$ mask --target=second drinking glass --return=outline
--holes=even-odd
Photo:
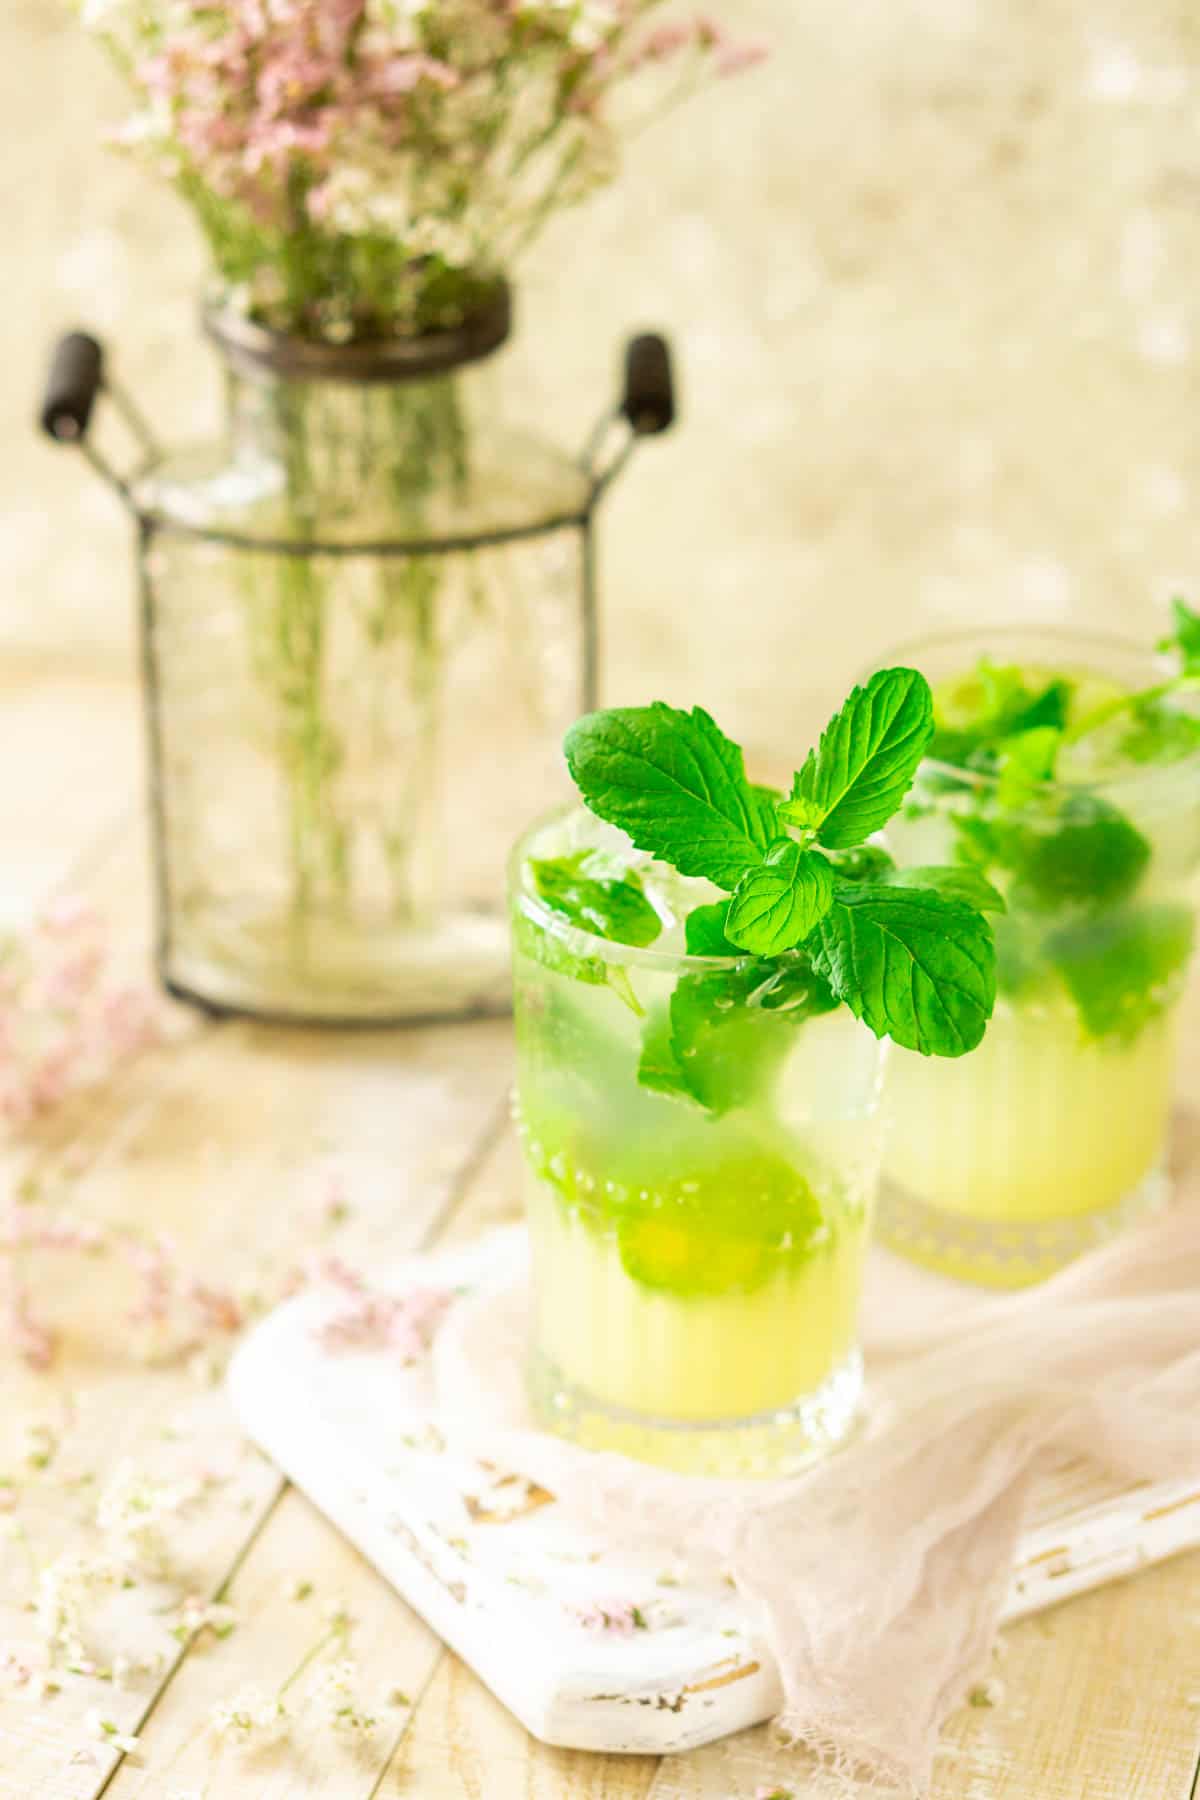
[[[977,1283],[1011,1287],[1043,1277],[1158,1201],[1166,1194],[1165,1155],[1180,1007],[1194,933],[1194,876],[1200,860],[1200,723],[1193,676],[1136,645],[1087,632],[999,631],[939,638],[907,647],[906,655],[933,683],[939,729],[907,803],[886,830],[888,847],[903,865],[955,861],[995,884],[1007,906],[995,922],[999,996],[987,1039],[976,1056],[949,1067],[898,1053],[889,1070],[890,1126],[880,1224],[883,1239],[914,1260]]]

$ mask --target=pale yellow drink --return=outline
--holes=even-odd
[[[1108,640],[1033,638],[1036,655],[1022,656],[1023,635],[998,633],[991,649],[992,666],[1018,665],[1027,694],[1058,680],[1069,694],[1052,779],[1005,790],[1003,744],[995,766],[929,762],[919,774],[911,802],[888,827],[888,847],[900,864],[958,863],[983,871],[1007,903],[995,920],[999,997],[982,1046],[962,1061],[931,1061],[897,1050],[888,1069],[888,1133],[880,1223],[882,1239],[916,1261],[972,1281],[1008,1287],[1041,1278],[1162,1198],[1181,994],[1193,935],[1195,869],[1200,858],[1200,755],[1132,760],[1128,694],[1149,686],[1159,665]],[[970,670],[980,652],[948,639],[910,653],[931,679],[948,740],[970,729],[983,684]]]
[[[702,959],[683,955],[680,928],[663,934],[668,947],[640,950],[558,927],[518,884],[514,972],[518,1057],[516,1115],[523,1156],[534,1265],[533,1396],[545,1420],[592,1448],[610,1448],[698,1473],[767,1473],[798,1466],[843,1437],[853,1418],[862,1382],[856,1332],[860,1277],[881,1152],[881,1045],[843,1007],[799,1020],[772,1010],[741,959]],[[647,1044],[690,983],[699,984],[704,1025],[695,1051],[711,1084],[708,1105],[646,1079]],[[653,867],[642,876],[667,913],[671,874]]]
[[[1082,1035],[1076,1010],[1065,1002],[1024,1007],[999,1002],[982,1046],[968,1059],[936,1066],[908,1052],[894,1051],[889,1072],[889,1125],[885,1166],[889,1190],[884,1234],[915,1261],[985,1284],[1015,1285],[1050,1271],[1068,1256],[1107,1235],[1124,1211],[1134,1212],[1159,1197],[1173,1075],[1178,1007],[1170,1008],[1129,1042],[1091,1042]]]

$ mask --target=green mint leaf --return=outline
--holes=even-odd
[[[802,942],[833,902],[834,878],[831,866],[820,853],[807,850],[791,839],[781,839],[771,846],[763,863],[742,876],[728,908],[726,934],[740,949],[762,956],[773,956]]]
[[[983,660],[967,683],[973,717],[970,724],[950,724],[937,718],[928,754],[935,760],[960,769],[991,773],[1002,765],[1002,755],[1018,740],[1035,731],[1065,731],[1073,693],[1073,683],[1057,677],[1038,690],[1029,689],[1019,666],[997,666]],[[956,698],[958,709],[968,703],[960,685]],[[941,785],[949,788],[955,784],[943,775]]]
[[[1141,764],[1174,762],[1193,755],[1200,746],[1200,718],[1175,706],[1165,697],[1134,701],[1131,720],[1119,743],[1119,753],[1128,760]]]
[[[1001,808],[1020,808],[1038,797],[1040,791],[1053,777],[1063,734],[1060,726],[1042,725],[1029,728],[1005,740],[999,754],[996,799]]]
[[[677,984],[670,1001],[671,1041],[686,1093],[717,1117],[766,1098],[766,1092],[792,1042],[789,1025],[750,1003],[764,976],[748,963],[732,971],[682,978]]]
[[[1108,907],[1126,898],[1138,884],[1152,854],[1148,841],[1117,808],[1097,796],[1081,793],[1071,797],[1061,811],[1058,829],[1031,829],[1020,834],[1019,843],[1010,848],[1010,860],[1019,872],[1012,899],[1034,910],[1048,911],[1067,906]]]
[[[648,946],[661,934],[662,924],[657,912],[646,898],[639,878],[633,873],[621,879],[589,877],[584,871],[588,854],[584,852],[571,857],[530,861],[528,865],[536,892],[545,903],[579,929],[589,931],[608,940],[638,947]]]
[[[1049,730],[1061,733],[1066,727],[1074,685],[1063,678],[1054,678],[1041,691],[1030,696],[1027,691],[1020,697],[1014,696],[1008,707],[992,723],[991,736],[1007,740],[1023,736],[1034,730]]]
[[[782,835],[782,827],[778,810],[785,796],[777,789],[758,784],[751,784],[752,804],[755,822],[755,836],[762,849],[766,849]]]
[[[983,917],[964,902],[921,888],[839,885],[832,908],[816,927],[811,961],[830,987],[877,1036],[887,1036],[900,1045],[919,1053],[958,1057],[980,1043],[995,1000],[995,952],[991,928]]]
[[[757,965],[764,980],[755,995],[755,1003],[768,1012],[788,1015],[796,1022],[832,1011],[840,1004],[825,978],[816,971],[812,958],[806,950],[801,949],[767,963]]]
[[[1092,1038],[1117,1037],[1128,1041],[1173,1001],[1192,951],[1194,924],[1190,907],[1162,903],[1117,911],[1099,920],[1081,920],[1049,934],[1045,947],[1077,1005],[1084,1028]]]
[[[979,743],[996,744],[1009,737],[1046,726],[1061,730],[1066,726],[1075,684],[1058,675],[1039,688],[1029,687],[1026,670],[1017,664],[997,665],[984,657],[951,697],[960,715],[965,709],[971,721],[967,728]]]
[[[1162,651],[1177,651],[1181,657],[1184,674],[1200,673],[1200,615],[1181,597],[1176,596],[1171,601],[1173,625],[1173,631],[1156,646]]]
[[[747,868],[759,863],[769,840],[765,806],[745,777],[742,752],[700,707],[686,713],[658,701],[649,706],[607,710],[586,715],[568,731],[565,747],[570,772],[592,813],[625,831],[636,845],[686,875],[706,878],[730,892]]]
[[[977,813],[959,813],[952,816],[950,821],[955,833],[954,854],[961,864],[985,870],[993,866],[1010,869],[1019,865],[1026,836],[1022,828],[1002,819],[984,816]]]
[[[895,868],[893,856],[879,845],[865,844],[847,851],[832,851],[828,853],[828,859],[839,881],[857,881],[888,879],[887,872]]]
[[[978,701],[972,710],[978,719],[992,720],[1016,713],[1028,702],[1029,694],[1022,668],[1015,664],[996,664],[986,655],[980,658],[971,680],[978,693]]]
[[[1027,915],[1009,915],[995,919],[993,926],[996,950],[997,993],[1010,999],[1025,1000],[1054,982],[1054,974],[1045,954],[1041,929],[1032,926]]]
[[[716,1116],[760,1102],[792,1045],[794,1029],[805,1020],[836,1008],[838,1001],[803,952],[774,961],[746,958],[732,969],[682,977],[672,993],[667,1014],[655,1013],[645,1031],[638,1079],[642,1085],[698,1103]]]
[[[695,907],[685,920],[685,945],[688,956],[738,957],[739,950],[727,937],[725,928],[730,902],[723,901]]]
[[[907,792],[933,733],[932,701],[927,681],[915,670],[898,668],[878,671],[864,687],[857,687],[823,732],[817,750],[810,753],[794,781],[792,795],[779,811],[790,823],[815,831],[821,843],[831,848],[849,848],[859,844],[889,821]]]
[[[971,759],[985,744],[985,737],[979,730],[967,728],[955,728],[937,725],[931,738],[927,754],[934,761],[948,765],[955,769],[964,769],[968,767]],[[961,782],[952,782],[942,773],[940,779],[948,786],[962,786]]]
[[[890,886],[918,888],[938,893],[945,897],[959,900],[981,912],[1006,912],[1006,903],[1002,895],[982,874],[977,866],[912,866],[887,870],[877,878]]]
[[[651,1013],[644,1030],[637,1075],[639,1085],[652,1091],[683,1099],[693,1105],[702,1105],[688,1084],[673,1044],[671,1015],[668,1006],[659,1006]]]
[[[565,937],[574,930],[628,945],[643,946],[654,941],[661,931],[661,921],[644,895],[638,877],[592,878],[582,873],[590,855],[586,851],[563,859],[532,859],[527,866],[539,899],[549,912],[549,918],[531,917],[520,900],[513,910],[514,945],[518,951],[563,977],[594,986],[609,986],[638,1018],[645,1012],[632,985],[627,969],[602,957],[581,954]]]
[[[645,1011],[634,989],[627,968],[598,957],[579,956],[551,930],[517,911],[513,920],[514,945],[517,951],[563,977],[589,985],[610,987],[635,1016],[643,1017]]]
[[[608,981],[608,966],[600,957],[582,957],[575,953],[552,931],[525,915],[518,906],[513,912],[513,929],[515,950],[554,972],[589,985],[604,986]]]

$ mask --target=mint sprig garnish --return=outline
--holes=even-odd
[[[649,946],[662,932],[662,920],[646,898],[639,878],[634,872],[617,879],[587,874],[588,852],[581,852],[569,857],[530,861],[529,868],[537,895],[573,926],[592,932],[608,940],[637,947]]]
[[[534,891],[558,926],[545,929],[518,906],[512,923],[518,948],[553,971],[592,986],[610,986],[639,1017],[644,1012],[623,966],[598,956],[580,954],[563,935],[572,930],[591,934],[612,942],[646,948],[660,935],[663,923],[645,896],[639,877],[632,871],[620,878],[587,873],[591,855],[586,850],[568,857],[530,860],[527,866]]]
[[[695,907],[687,916],[685,922],[685,942],[687,954],[694,957],[735,957],[739,952],[726,935],[725,926],[729,908],[728,900]]]
[[[778,959],[745,958],[733,967],[706,974],[687,974],[678,981],[665,1008],[651,1018],[646,1028],[638,1074],[641,1085],[687,1100],[719,1117],[760,1097],[792,1048],[794,1028],[807,1019],[835,1009],[839,1001],[804,951]]]
[[[1014,898],[1032,909],[1049,910],[1072,905],[1093,909],[1105,907],[1125,898],[1136,887],[1152,856],[1149,842],[1118,808],[1096,795],[1077,793],[1066,799],[1050,830],[1033,824],[1014,838],[1016,873]]]
[[[745,870],[760,861],[776,832],[770,796],[747,783],[741,749],[722,734],[710,716],[698,707],[687,713],[658,701],[646,707],[613,709],[584,716],[568,732],[564,749],[571,774],[592,813],[625,831],[635,846],[689,876],[706,878],[731,890]]]
[[[1040,790],[1054,777],[1063,734],[1061,725],[1046,724],[1028,728],[1005,740],[996,757],[998,801],[1003,807],[1018,807],[1036,799]]]
[[[1181,694],[1195,692],[1200,683],[1200,616],[1180,596],[1172,600],[1173,629],[1155,646],[1162,654],[1174,654],[1178,661],[1178,673],[1147,688],[1120,693],[1070,724],[1064,735],[1064,743],[1079,743],[1097,731],[1125,718],[1129,721],[1120,745],[1122,753],[1137,761],[1168,760],[1191,753],[1196,748],[1200,722],[1169,704]]]
[[[831,865],[818,851],[805,849],[791,838],[781,838],[770,846],[762,863],[741,877],[729,907],[725,924],[726,937],[736,946],[763,956],[771,956],[802,942],[833,904],[835,874]]]
[[[991,931],[981,914],[966,902],[940,894],[931,888],[847,884],[839,888],[834,904],[817,929],[812,958],[815,969],[827,979],[833,992],[875,1033],[921,1053],[955,1057],[970,1051],[981,1041],[995,999],[995,952]]]
[[[1192,944],[1187,910],[1142,895],[1153,869],[1153,843],[1104,789],[1109,775],[1128,774],[1131,766],[1168,765],[1200,752],[1200,716],[1194,698],[1200,686],[1200,614],[1178,597],[1172,603],[1172,630],[1156,647],[1176,657],[1177,671],[1140,690],[1096,687],[1084,674],[1068,672],[1052,675],[985,661],[945,690],[948,717],[938,717],[930,755],[950,768],[926,765],[914,811],[932,796],[948,795],[946,817],[955,834],[957,854],[973,879],[995,872],[1005,885],[1011,913],[996,926],[1000,990],[1015,999],[1069,994],[1087,1038],[1132,1037],[1174,999]],[[976,889],[967,896],[979,907],[983,900]]]
[[[1047,939],[1047,952],[1074,999],[1088,1034],[1097,1039],[1113,1037],[1129,1042],[1174,1000],[1193,947],[1194,923],[1190,907],[1161,901],[1153,905],[1118,909],[1098,923],[1090,921],[1073,923],[1060,928]]]
[[[1006,902],[1000,892],[986,879],[978,868],[968,865],[956,867],[911,865],[899,868],[889,868],[879,878],[888,885],[924,889],[963,902],[981,912],[1006,912]]]
[[[979,1043],[995,999],[995,959],[991,928],[956,871],[924,871],[922,881],[889,885],[890,857],[864,841],[890,819],[905,797],[933,732],[932,698],[926,680],[913,669],[882,670],[853,691],[802,765],[786,801],[747,781],[742,752],[700,708],[687,713],[661,703],[588,714],[567,734],[567,764],[590,810],[682,875],[705,878],[732,898],[697,909],[685,930],[690,954],[712,956],[734,951],[767,965],[791,955],[801,960],[813,1001],[843,1002],[877,1034],[925,1054],[959,1056]],[[725,1013],[765,1004],[756,994],[704,988],[698,996],[705,1033],[684,1029],[685,1004],[696,992],[679,983],[668,1021],[652,1021],[645,1048],[642,1082],[669,1091],[678,1086],[715,1110],[723,1102],[701,1081],[699,1052],[720,1045],[723,1066],[737,1063]],[[999,898],[979,876],[975,892],[994,906]]]
[[[1180,597],[1175,596],[1171,603],[1173,630],[1157,645],[1160,651],[1178,653],[1184,676],[1200,674],[1200,615]]]
[[[823,732],[818,748],[811,752],[795,779],[791,795],[779,810],[787,823],[812,830],[821,844],[834,849],[858,846],[890,820],[907,792],[934,732],[932,700],[927,681],[913,669],[897,668],[877,672],[864,687],[856,688]]]

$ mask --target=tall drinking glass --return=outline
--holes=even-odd
[[[1058,679],[1071,685],[1070,708],[1052,781],[1023,778],[1020,769],[970,766],[963,729],[964,758],[928,759],[886,836],[889,850],[904,865],[960,862],[981,870],[1005,897],[1006,911],[996,917],[999,999],[982,1046],[960,1062],[934,1061],[896,1050],[889,1071],[889,1127],[880,1215],[880,1237],[914,1260],[977,1283],[1009,1287],[1039,1279],[1162,1199],[1167,1190],[1165,1150],[1175,1071],[1180,1004],[1194,934],[1194,878],[1200,859],[1200,750],[1184,704],[1173,729],[1169,712],[1146,719],[1126,698],[1149,688],[1164,672],[1155,656],[1120,640],[1085,633],[1000,631],[939,637],[905,647],[896,658],[922,670],[935,690],[942,744],[950,746],[981,704],[978,684],[1020,669],[1027,693],[1045,692]]]
[[[578,1441],[693,1472],[766,1475],[797,1467],[842,1439],[853,1421],[862,1382],[856,1327],[861,1269],[880,1161],[883,1046],[842,1008],[814,1017],[769,964],[684,954],[681,919],[692,904],[717,892],[637,855],[626,839],[581,810],[539,824],[517,847],[510,867],[517,1050],[516,1118],[523,1154],[534,1266],[532,1394],[543,1422]],[[633,948],[573,927],[539,897],[529,873],[530,861],[600,847],[633,861],[664,929],[652,948]]]

